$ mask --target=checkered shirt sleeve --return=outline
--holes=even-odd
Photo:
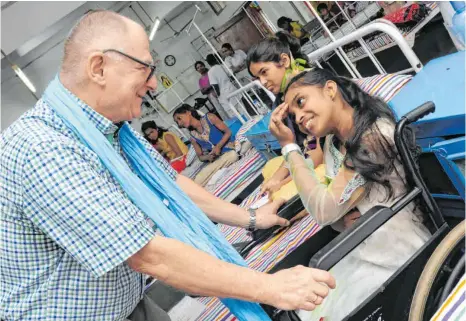
[[[144,246],[154,236],[154,232],[146,223],[144,214],[128,199],[117,185],[112,184],[108,173],[101,171],[92,165],[96,160],[86,159],[93,156],[85,155],[71,144],[51,142],[31,147],[23,172],[24,200],[24,212],[31,221],[96,277],[101,276],[122,263]]]

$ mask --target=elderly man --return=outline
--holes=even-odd
[[[328,286],[334,287],[334,279],[326,272],[300,267],[268,275],[224,262],[179,241],[156,235],[141,211],[128,197],[113,175],[102,163],[96,153],[83,143],[50,105],[42,98],[35,106],[7,129],[0,137],[0,199],[1,203],[0,266],[0,318],[6,320],[123,320],[129,316],[142,298],[146,275],[150,275],[170,285],[188,292],[206,296],[228,297],[266,303],[284,309],[314,309],[328,293]],[[143,28],[134,22],[113,12],[97,11],[89,14],[79,21],[66,41],[59,79],[76,105],[101,134],[105,135],[124,161],[129,162],[121,150],[117,124],[140,116],[142,98],[148,90],[153,90],[157,87],[147,37]],[[177,175],[161,157],[141,136],[136,136],[165,171],[212,220],[238,226],[249,226],[250,214],[246,211],[216,198],[182,175]],[[257,227],[263,228],[287,222],[267,212],[275,212],[280,204],[274,203],[257,212]]]

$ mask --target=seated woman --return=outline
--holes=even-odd
[[[228,166],[239,159],[234,147],[234,137],[229,129],[224,122],[219,119],[216,115],[209,113],[201,117],[190,105],[184,104],[174,111],[173,118],[180,128],[187,128],[190,132],[192,138],[191,141],[198,157],[201,161],[210,163],[201,170],[193,180],[202,186],[205,186],[211,177],[220,169]]]
[[[305,207],[321,226],[339,223],[348,211],[355,207],[363,214],[376,205],[389,207],[411,188],[405,178],[404,170],[394,144],[395,117],[391,109],[380,99],[370,96],[349,79],[337,76],[325,70],[314,70],[300,74],[291,80],[286,90],[285,103],[274,111],[270,123],[270,129],[280,142],[284,156]],[[418,250],[429,239],[429,232],[423,224],[419,205],[411,203],[375,232],[334,267],[331,271],[337,280],[338,289],[331,293],[322,306],[310,314],[299,312],[302,320],[319,320],[322,316],[329,320],[341,320],[368,297]],[[312,161],[306,161],[295,142],[294,133],[282,122],[289,114],[293,116],[301,131],[309,135],[325,138],[323,149],[323,163],[325,167],[326,182],[317,179]],[[414,138],[408,131],[405,138],[412,150],[416,149]]]
[[[186,168],[186,155],[188,151],[188,147],[184,144],[178,136],[156,125],[155,121],[147,121],[142,124],[141,130],[146,138],[157,150],[163,156],[169,161],[174,169],[179,173]]]

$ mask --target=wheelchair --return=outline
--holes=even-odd
[[[344,320],[357,321],[395,321],[429,321],[464,273],[464,240],[465,236],[464,213],[464,200],[460,198],[453,198],[448,201],[439,201],[433,196],[431,182],[450,179],[446,173],[432,171],[432,164],[421,156],[417,163],[405,143],[402,134],[406,127],[436,110],[433,102],[427,102],[400,118],[395,129],[395,143],[401,158],[408,180],[414,188],[407,193],[390,207],[376,206],[369,210],[348,229],[338,234],[328,226],[322,229],[285,258],[268,273],[272,273],[298,265],[303,265],[325,270],[329,270],[380,227],[407,205],[417,199],[421,200],[425,207],[424,216],[431,233],[429,240],[385,282],[363,302],[352,311]],[[282,311],[263,304],[264,311],[275,321],[301,321],[295,311]],[[423,175],[437,175],[436,179],[429,177],[427,185]]]

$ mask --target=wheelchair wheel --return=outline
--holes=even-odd
[[[449,232],[435,250],[426,265],[420,277],[412,300],[409,317],[409,321],[420,321],[429,320],[431,316],[435,313],[439,305],[442,304],[440,296],[445,279],[450,279],[444,274],[451,274],[454,276],[452,272],[461,268],[458,264],[464,265],[464,262],[458,262],[458,256],[460,261],[464,261],[464,249],[465,227],[465,221],[463,221]],[[449,267],[456,264],[456,269]],[[427,309],[431,310],[426,313]]]

